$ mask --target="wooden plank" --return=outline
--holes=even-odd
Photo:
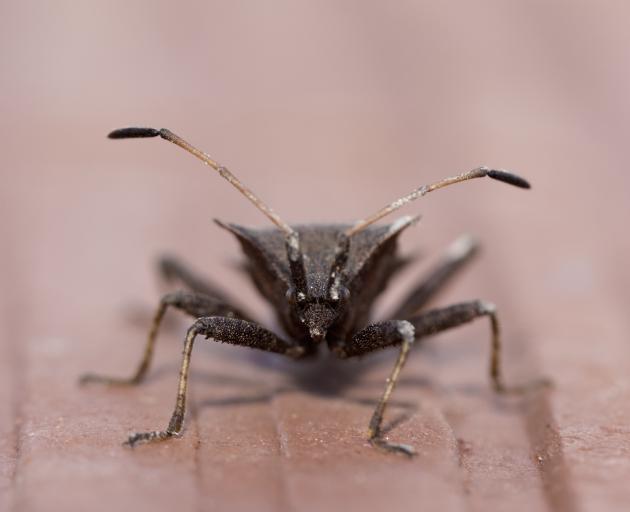
[[[233,4],[175,11],[169,3],[134,6],[114,2],[108,9],[66,9],[61,17],[50,6],[13,4],[0,19],[0,36],[9,50],[2,64],[3,159],[0,210],[1,343],[0,348],[0,510],[7,510],[311,510],[466,510],[617,511],[630,502],[630,399],[628,326],[627,145],[628,36],[626,7],[548,4],[543,15],[525,2],[488,2],[448,10],[418,3],[392,6],[288,6],[278,9]],[[495,397],[487,383],[487,326],[480,322],[431,341],[419,348],[405,371],[388,416],[390,438],[415,445],[419,456],[412,460],[384,455],[367,446],[364,430],[395,355],[391,351],[359,363],[296,365],[231,347],[196,347],[186,435],[169,443],[129,450],[119,444],[130,431],[165,427],[173,404],[184,322],[160,337],[155,368],[146,384],[133,390],[79,389],[75,379],[85,370],[124,374],[134,366],[146,334],[146,319],[137,327],[126,322],[130,302],[150,309],[160,295],[152,286],[151,258],[166,248],[188,256],[269,319],[250,290],[222,265],[238,249],[208,223],[212,215],[247,224],[262,224],[263,219],[214,177],[162,143],[105,145],[105,131],[131,119],[176,128],[232,168],[289,221],[354,219],[424,181],[483,163],[517,168],[535,185],[527,196],[482,181],[415,204],[403,213],[426,213],[426,220],[402,244],[428,253],[459,230],[478,232],[487,243],[482,259],[440,303],[479,297],[497,302],[504,329],[507,382],[519,382],[548,374],[556,388],[522,397]]]

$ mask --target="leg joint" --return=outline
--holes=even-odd
[[[490,302],[483,301],[479,301],[479,310],[481,314],[485,314],[493,316],[496,314],[497,308],[495,304]]]
[[[398,332],[402,338],[403,342],[411,344],[415,341],[415,327],[410,322],[405,320],[400,320],[402,321],[398,321],[397,328]]]

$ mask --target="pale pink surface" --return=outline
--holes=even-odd
[[[629,10],[624,3],[564,2],[381,3],[353,2],[106,2],[27,2],[0,6],[0,93],[3,185],[0,189],[2,343],[0,351],[0,510],[362,510],[620,510],[630,501],[630,341],[628,337],[628,205],[627,138],[630,80]],[[520,399],[494,397],[487,383],[488,328],[484,321],[426,342],[406,368],[388,419],[402,418],[390,438],[414,444],[420,454],[412,462],[373,451],[364,441],[367,422],[396,353],[391,351],[358,363],[303,367],[238,348],[197,344],[186,434],[181,440],[131,451],[119,445],[129,431],[164,427],[173,404],[184,321],[162,333],[152,378],[137,390],[79,389],[75,378],[86,370],[124,374],[137,363],[149,315],[161,292],[152,262],[163,251],[178,254],[217,279],[268,322],[272,316],[232,265],[238,245],[209,221],[214,217],[253,226],[267,221],[230,188],[188,156],[159,141],[108,142],[108,130],[131,124],[168,127],[190,139],[227,165],[289,222],[352,220],[365,215],[413,187],[482,164],[516,169],[534,184],[530,193],[482,180],[427,197],[402,213],[423,213],[423,222],[402,237],[403,252],[420,251],[426,258],[394,284],[380,310],[386,310],[454,237],[465,231],[479,236],[484,248],[482,255],[437,302],[442,304],[479,297],[497,302],[504,325],[507,380],[518,383],[543,374],[554,377],[556,389]],[[345,388],[335,383],[361,371],[360,377]]]

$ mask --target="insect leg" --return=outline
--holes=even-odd
[[[195,292],[174,292],[166,295],[162,298],[154,316],[145,347],[142,359],[133,375],[128,378],[117,378],[92,374],[83,375],[80,380],[81,384],[95,382],[111,385],[135,385],[141,382],[149,369],[160,324],[169,306],[180,310],[196,318],[206,316],[218,315],[231,317],[246,318],[237,309],[218,299]]]
[[[369,325],[354,335],[348,344],[339,344],[333,347],[334,353],[343,358],[358,356],[382,348],[394,345],[401,345],[401,349],[395,365],[386,382],[386,386],[370,421],[368,431],[368,439],[373,446],[392,452],[397,452],[410,456],[415,453],[412,447],[404,444],[392,444],[383,439],[381,429],[384,412],[416,336],[415,329],[410,322],[402,320],[390,320]]]
[[[408,320],[414,325],[418,337],[434,334],[472,321],[477,318],[485,316],[489,318],[491,329],[491,345],[489,365],[489,374],[493,389],[498,393],[506,393],[519,394],[536,388],[548,386],[550,382],[546,379],[538,379],[519,386],[508,386],[504,384],[501,362],[501,353],[502,347],[499,322],[494,304],[480,300],[476,300],[429,311]]]
[[[471,261],[476,252],[477,246],[475,241],[470,235],[463,235],[455,240],[446,250],[441,260],[428,274],[408,295],[401,303],[395,312],[390,316],[393,318],[408,318],[418,313],[421,308],[425,306],[464,265]]]
[[[273,333],[254,323],[239,319],[216,316],[198,318],[189,329],[186,336],[180,373],[176,404],[169,423],[165,430],[136,433],[130,436],[125,444],[132,446],[138,443],[151,441],[164,440],[181,434],[183,427],[186,405],[186,395],[190,360],[194,342],[197,335],[202,335],[215,341],[254,348],[283,354],[296,358],[306,355],[305,349],[296,343],[292,343],[282,340]]]
[[[499,324],[494,305],[486,302],[477,300],[428,311],[405,321],[401,320],[390,320],[370,325],[354,335],[348,344],[335,346],[334,350],[341,358],[359,356],[381,348],[402,344],[401,352],[392,372],[387,380],[384,392],[371,418],[368,434],[370,442],[377,447],[387,450],[412,455],[414,450],[405,445],[389,444],[382,437],[381,427],[386,406],[397,381],[400,371],[405,364],[411,343],[415,339],[434,334],[469,322],[483,316],[489,317],[492,331],[490,361],[490,376],[494,390],[500,393],[515,392],[519,393],[531,388],[547,384],[543,381],[537,381],[521,387],[506,387],[503,381],[500,360],[501,345]]]
[[[169,282],[176,281],[180,283],[190,290],[201,294],[219,299],[225,302],[232,302],[227,293],[219,286],[205,278],[200,276],[177,258],[169,255],[161,257],[158,263],[158,270],[162,277]]]

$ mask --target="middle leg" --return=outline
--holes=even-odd
[[[204,277],[202,277],[194,271],[186,264],[174,256],[164,255],[158,260],[158,270],[160,274],[166,281],[170,283],[175,281],[181,284],[186,288],[191,291],[204,295],[217,298],[224,302],[234,303],[230,296],[220,286]]]
[[[91,374],[83,375],[80,379],[80,384],[93,383],[98,383],[110,385],[124,386],[137,385],[145,378],[150,366],[160,325],[167,310],[170,307],[180,310],[195,318],[210,316],[221,316],[248,319],[236,308],[219,299],[195,292],[180,292],[167,293],[162,298],[156,311],[150,328],[142,358],[133,375],[128,378],[122,378]]]

